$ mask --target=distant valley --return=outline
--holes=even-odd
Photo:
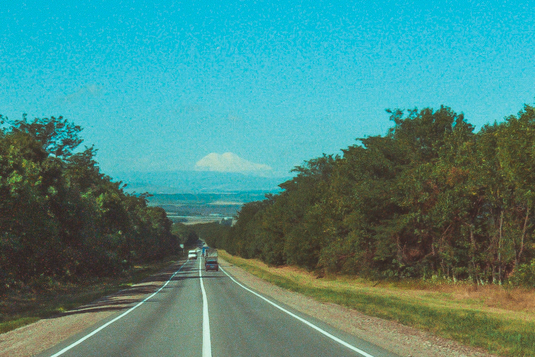
[[[290,179],[291,175],[280,177],[267,177],[248,175],[237,173],[205,172],[204,171],[172,171],[168,172],[118,172],[110,175],[116,181],[121,181],[127,184],[126,192],[148,192],[154,194],[199,193],[228,193],[257,191],[270,192],[276,192],[280,191],[278,185]]]
[[[282,191],[278,185],[292,178],[290,177],[262,177],[233,173],[206,172],[194,171],[176,171],[174,172],[123,172],[112,175],[115,181],[121,181],[126,184],[125,191],[132,193],[148,193],[152,195],[148,199],[150,205],[163,207],[172,221],[190,224],[205,222],[220,221],[224,218],[234,217],[238,212],[243,204],[264,199],[266,194],[275,194]]]
[[[227,193],[200,193],[154,194],[148,198],[149,205],[162,207],[166,211],[169,218],[174,222],[179,222],[187,224],[203,223],[219,221],[225,218],[233,218],[238,212],[242,205],[246,203],[265,199],[265,195],[271,192],[257,191],[243,191],[245,192]]]

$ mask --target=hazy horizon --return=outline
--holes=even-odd
[[[292,176],[278,177],[267,177],[235,173],[209,172],[176,170],[178,171],[166,171],[144,172],[127,171],[110,175],[115,182],[121,181],[126,184],[126,191],[139,193],[144,192],[160,194],[201,193],[224,193],[260,191],[270,193],[281,191],[278,185],[290,179]]]

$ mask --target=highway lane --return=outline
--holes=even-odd
[[[77,356],[115,356],[119,357],[130,356],[134,357],[159,356],[200,356],[200,347],[202,343],[202,336],[200,332],[202,328],[202,299],[199,284],[198,268],[194,261],[189,261],[181,269],[162,290],[137,308],[71,349],[61,354],[62,357]],[[40,356],[52,356],[92,332],[86,331],[39,355]],[[115,316],[110,317],[107,321],[102,321],[93,331],[125,312],[121,311]]]
[[[210,316],[212,340],[211,344],[213,355],[218,357],[263,356],[305,356],[309,357],[332,356],[352,356],[395,357],[398,356],[362,340],[356,338],[308,316],[302,314],[278,302],[265,298],[260,298],[253,292],[246,290],[227,276],[220,278],[225,272],[206,272],[205,281],[210,279],[206,286]],[[345,342],[364,353],[359,353],[337,342],[286,312],[288,312],[307,321],[315,327]],[[271,300],[273,304],[266,302]]]
[[[132,311],[60,355],[65,356],[204,356],[211,355],[215,357],[264,356],[338,356],[395,357],[397,356],[351,336],[275,302],[275,306],[242,287],[223,272],[211,272],[199,271],[202,258],[197,262],[189,260],[162,290]],[[203,298],[201,290],[201,280],[206,294],[210,329],[210,354],[203,354]],[[39,356],[52,356],[92,332],[86,331]],[[322,333],[318,329],[355,347],[349,348]],[[294,314],[299,318],[303,318],[317,328],[311,327],[289,314]],[[118,317],[114,316],[94,328],[94,330]]]

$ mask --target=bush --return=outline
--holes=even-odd
[[[509,282],[513,284],[513,285],[529,287],[535,287],[535,258],[528,264],[520,264],[514,272],[512,276],[510,277]]]

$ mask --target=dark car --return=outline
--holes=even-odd
[[[205,261],[205,269],[206,271],[211,270],[219,271],[219,267],[217,259],[213,259],[207,258]]]

